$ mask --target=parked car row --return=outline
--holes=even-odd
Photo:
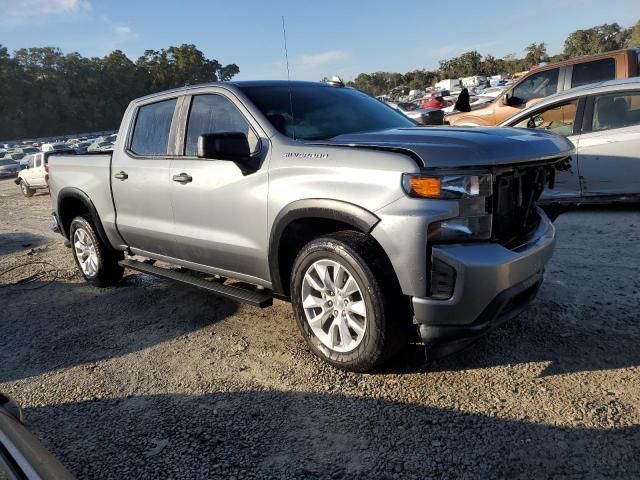
[[[14,182],[19,185],[23,194],[27,197],[33,196],[37,190],[48,189],[48,159],[52,154],[61,153],[68,153],[85,154],[91,152],[98,152],[111,151],[117,138],[117,134],[96,137],[89,136],[67,139],[52,139],[48,142],[27,142],[16,145],[3,144],[0,150],[0,178],[15,178]]]

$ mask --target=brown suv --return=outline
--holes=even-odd
[[[446,121],[452,125],[463,126],[495,126],[542,98],[565,90],[597,82],[616,79],[624,79],[640,75],[640,48],[634,48],[608,52],[601,54],[580,57],[537,68],[522,77],[500,96],[493,101],[469,112],[454,113],[446,117]]]

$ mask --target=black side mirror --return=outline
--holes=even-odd
[[[227,133],[205,134],[198,136],[197,151],[198,158],[205,158],[235,161],[243,161],[249,158],[251,153],[247,135],[241,132],[229,132]]]
[[[503,103],[508,106],[515,107],[519,107],[523,106],[527,103],[521,99],[517,97],[515,97],[511,94],[507,93],[508,94],[505,94]]]

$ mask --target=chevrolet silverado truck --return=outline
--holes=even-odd
[[[260,307],[271,306],[274,297],[291,301],[299,329],[313,353],[336,367],[364,372],[381,364],[409,342],[420,340],[429,352],[457,350],[523,310],[536,294],[555,243],[555,228],[535,203],[545,187],[553,185],[555,171],[574,152],[571,142],[548,132],[514,129],[423,127],[366,94],[342,85],[305,82],[258,81],[214,83],[187,87],[135,99],[126,110],[112,154],[57,155],[49,160],[49,177],[55,220],[85,280],[101,287],[116,284],[127,268],[193,285],[223,296]]]

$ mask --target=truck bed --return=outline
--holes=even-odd
[[[49,160],[49,183],[53,206],[57,205],[60,192],[64,190],[73,190],[77,195],[88,197],[95,208],[104,226],[115,225],[115,211],[111,191],[110,173],[111,167],[112,152],[94,152],[83,154],[63,154],[52,156]]]

